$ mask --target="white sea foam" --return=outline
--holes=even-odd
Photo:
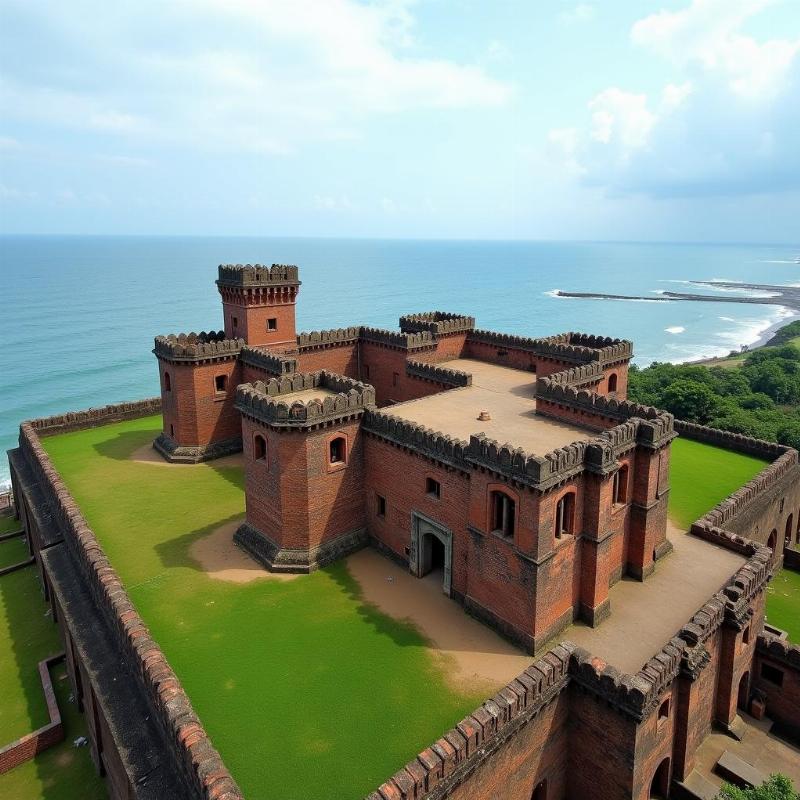
[[[553,289],[542,293],[546,296],[555,297],[564,297],[558,293],[562,290],[558,289]]]
[[[719,316],[719,320],[727,322],[736,322],[736,319],[731,317],[723,316]]]
[[[791,260],[782,260],[776,259],[774,260],[761,260],[757,263],[763,263],[784,264],[795,264],[798,262]]]
[[[672,326],[664,329],[666,333],[675,334],[682,334],[687,329],[683,326]]]

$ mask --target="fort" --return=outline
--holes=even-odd
[[[302,579],[367,547],[417,578],[435,579],[442,595],[531,657],[530,666],[375,788],[368,800],[627,798],[715,796],[699,768],[705,741],[716,733],[742,741],[751,719],[768,720],[790,742],[800,736],[800,648],[765,623],[765,589],[778,568],[800,562],[800,466],[794,449],[675,420],[671,414],[626,400],[631,342],[576,332],[533,338],[478,329],[474,317],[437,311],[402,316],[397,331],[358,326],[298,334],[294,314],[302,283],[296,266],[221,265],[216,283],[223,305],[223,331],[156,336],[154,344],[161,397],[22,423],[18,448],[9,452],[15,508],[64,641],[68,673],[89,725],[90,747],[112,797],[240,799],[242,791],[213,745],[191,701],[43,444],[46,437],[161,413],[162,429],[152,446],[166,463],[195,464],[243,454],[245,513],[232,538],[264,571]],[[677,436],[757,457],[766,463],[755,477],[681,532],[668,519],[671,450]],[[280,786],[266,786],[261,796],[283,797]]]

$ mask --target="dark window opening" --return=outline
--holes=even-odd
[[[612,491],[614,504],[624,504],[627,499],[628,469],[627,465],[623,465],[613,476],[613,489]]]
[[[267,446],[265,438],[260,435],[256,435],[254,441],[254,456],[255,460],[266,460]]]
[[[170,424],[170,437],[174,438],[174,425],[172,424]]]
[[[746,627],[743,633],[742,642],[744,644],[748,644],[750,641],[750,626]]]
[[[363,376],[365,379],[369,379],[370,375],[369,365],[363,364],[365,365],[362,365]]]
[[[784,672],[777,668],[768,664],[762,663],[761,668],[761,677],[765,680],[779,687],[783,687],[784,676]]]
[[[670,707],[670,700],[666,698],[662,703],[659,709],[658,716],[659,721],[665,720],[669,717]]]
[[[561,498],[558,502],[556,508],[555,533],[556,538],[560,538],[564,535],[569,535],[573,533],[574,499],[574,493],[570,493]]]
[[[430,496],[434,497],[438,500],[441,496],[441,486],[439,482],[432,478],[428,477],[426,480],[426,493]]]
[[[222,392],[226,391],[227,383],[227,375],[219,375],[215,377],[215,388],[217,392]]]
[[[377,516],[382,517],[386,516],[386,498],[380,495],[376,495],[376,512]]]
[[[398,385],[399,377],[399,373],[395,372],[393,374],[393,383],[392,385],[396,387]]]
[[[164,385],[164,389],[167,393],[171,391],[171,377],[169,373],[165,371],[163,378]]]
[[[782,498],[780,502],[779,509],[779,513],[783,513],[785,502],[785,498]]]
[[[533,791],[531,796],[531,800],[547,800],[547,780],[543,780],[536,785]]]
[[[515,524],[515,502],[507,495],[502,492],[494,491],[491,496],[492,508],[492,530],[507,537],[513,537]]]
[[[615,393],[617,390],[618,378],[616,374],[612,373],[608,379],[608,393]]]
[[[231,319],[233,328],[237,328],[238,326],[238,318],[236,317],[232,317]]]
[[[267,330],[273,331],[277,330],[277,318],[269,318],[267,321]]]
[[[331,440],[329,446],[329,457],[330,463],[342,463],[345,461],[346,453],[346,441],[344,437],[338,437]]]

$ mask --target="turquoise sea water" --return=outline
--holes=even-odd
[[[479,327],[526,335],[544,335],[566,330],[580,330],[633,339],[638,364],[662,360],[679,361],[721,354],[756,341],[764,330],[790,314],[776,306],[726,303],[658,303],[567,299],[551,296],[554,289],[648,295],[671,288],[694,290],[682,281],[720,279],[782,284],[800,282],[800,265],[792,262],[800,247],[772,246],[514,242],[166,237],[0,237],[0,376],[0,451],[14,446],[20,420],[154,395],[158,392],[156,361],[151,351],[154,334],[221,328],[221,307],[214,282],[218,262],[297,263],[303,283],[298,302],[298,331],[361,324],[394,328],[401,313],[438,309],[475,315]],[[4,458],[0,462],[0,484],[9,478]]]

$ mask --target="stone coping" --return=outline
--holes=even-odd
[[[161,412],[161,397],[156,397],[143,400],[106,405],[106,406],[30,420],[26,423],[39,433],[51,434],[93,427],[127,419],[152,415]]]
[[[65,653],[62,652],[38,662],[38,670],[49,718],[49,722],[39,728],[0,748],[0,774],[7,772],[64,740],[64,734],[61,715],[55,695],[49,669],[65,659]]]
[[[429,331],[436,335],[445,335],[465,332],[475,329],[475,317],[438,311],[431,311],[401,316],[399,320],[399,326],[402,332],[413,333],[423,331]]]
[[[325,370],[316,372],[295,374],[272,379],[266,382],[259,381],[238,386],[236,394],[236,408],[243,414],[258,421],[274,427],[308,428],[344,418],[363,414],[366,410],[375,407],[375,391],[372,386]],[[295,399],[291,403],[281,400],[282,396],[319,387],[333,393],[321,398],[306,400]]]
[[[246,287],[289,285],[296,286],[300,285],[298,267],[294,265],[273,264],[269,266],[260,264],[221,264],[218,268],[217,286]]]
[[[757,637],[756,648],[758,653],[762,655],[781,662],[800,671],[800,645],[794,644],[785,639],[765,631]]]
[[[568,332],[546,337],[533,338],[482,330],[471,330],[468,335],[468,341],[474,341],[502,348],[507,348],[526,351],[536,355],[579,364],[596,361],[602,364],[630,360],[633,355],[633,346],[630,341],[573,332]]]
[[[155,713],[155,717],[175,751],[179,764],[197,795],[208,800],[241,800],[241,792],[211,743],[179,680],[130,599],[119,576],[107,557],[40,441],[35,425],[26,421],[20,427],[20,447],[43,491],[56,522],[64,532],[64,540],[88,581],[94,600],[109,622],[132,673],[138,678]]]
[[[314,348],[335,346],[354,343],[358,342],[360,336],[361,330],[360,326],[325,330],[308,332],[301,332],[297,337],[297,345],[300,350]]]
[[[197,334],[193,332],[188,334],[169,334],[155,337],[153,353],[158,357],[177,362],[186,361],[193,362],[198,361],[232,357],[238,355],[245,344],[245,340],[241,338],[235,339],[227,339],[224,332],[203,332]]]

